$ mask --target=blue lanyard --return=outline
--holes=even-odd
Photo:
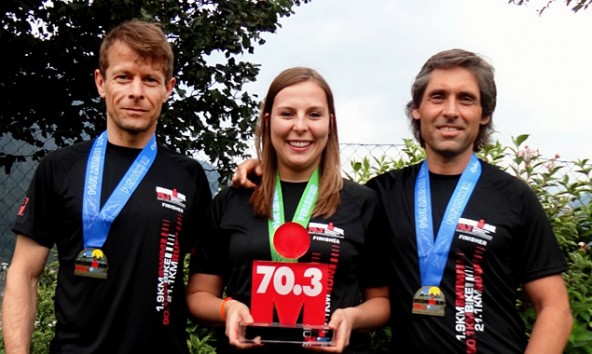
[[[423,162],[417,177],[415,188],[415,207],[416,237],[422,286],[439,286],[442,278],[451,245],[458,221],[467,203],[481,174],[481,163],[473,153],[469,163],[462,174],[449,201],[435,240],[433,234],[433,228],[429,173],[427,166],[427,162]]]
[[[153,162],[157,152],[157,146],[154,134],[148,144],[144,147],[102,208],[100,206],[103,173],[107,143],[107,134],[105,130],[94,142],[90,152],[86,170],[83,200],[83,211],[82,215],[84,248],[101,248],[105,242],[112,224],[146,174]]]

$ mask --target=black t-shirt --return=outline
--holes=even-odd
[[[565,271],[567,266],[546,215],[534,193],[526,184],[493,166],[482,162],[482,174],[457,225],[440,286],[446,300],[445,317],[440,317],[412,314],[412,297],[421,286],[417,252],[414,210],[414,188],[420,164],[382,174],[366,184],[380,194],[394,236],[387,248],[392,272],[391,285],[392,353],[522,353],[527,343],[524,324],[516,308],[517,288],[526,282]],[[435,235],[459,176],[441,176],[430,174]]]
[[[13,228],[14,232],[24,235],[49,248],[56,244],[60,264],[55,298],[56,332],[51,347],[51,353],[133,353],[142,352],[187,353],[185,326],[187,319],[183,273],[183,258],[193,244],[211,200],[211,194],[205,173],[198,162],[159,145],[154,163],[129,200],[114,221],[102,249],[108,261],[108,278],[104,280],[74,275],[74,260],[83,247],[82,224],[82,202],[85,173],[92,140],[55,151],[41,161],[26,197],[26,203]],[[141,150],[120,147],[109,144],[107,148],[101,198],[103,205]]]
[[[327,219],[316,217],[311,218],[308,228],[311,239],[311,248],[297,262],[311,262],[314,254],[315,262],[327,263],[334,273],[330,281],[332,288],[326,304],[330,310],[326,315],[327,322],[335,309],[358,305],[362,300],[361,293],[363,289],[387,285],[383,272],[385,232],[384,215],[376,194],[368,188],[346,180],[341,195],[341,203],[335,215]],[[213,201],[206,232],[201,237],[197,253],[191,262],[191,272],[219,275],[224,279],[226,295],[251,306],[252,267],[253,260],[271,260],[270,244],[267,219],[255,216],[249,200],[253,190],[227,188],[219,193]],[[281,183],[286,221],[290,220],[306,184]],[[354,333],[346,353],[364,353],[368,351],[369,338],[367,333]],[[264,348],[247,352],[293,353],[311,353],[297,346],[275,347],[267,344]],[[228,341],[221,330],[218,336],[217,353],[234,352],[228,345]]]

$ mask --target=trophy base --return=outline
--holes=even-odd
[[[252,323],[250,324],[241,324],[242,341],[248,343],[272,343],[295,344],[305,346],[331,346],[333,339],[333,330],[326,326],[303,325],[301,324],[290,325],[277,323]]]

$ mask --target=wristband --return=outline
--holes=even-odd
[[[232,297],[225,297],[222,301],[219,309],[220,315],[223,321],[226,321],[225,305],[228,301],[232,300]]]

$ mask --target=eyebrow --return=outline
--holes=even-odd
[[[314,105],[306,108],[306,110],[324,110],[329,111],[329,109],[327,106],[321,105]],[[282,105],[276,106],[276,109],[295,109],[294,105],[286,104],[284,105]]]
[[[435,94],[439,94],[448,96],[450,93],[450,91],[446,89],[440,88],[436,88],[425,92],[425,94],[430,96]],[[470,91],[463,91],[465,90],[458,92],[454,95],[459,96],[466,96],[470,97],[476,100],[479,96]]]

